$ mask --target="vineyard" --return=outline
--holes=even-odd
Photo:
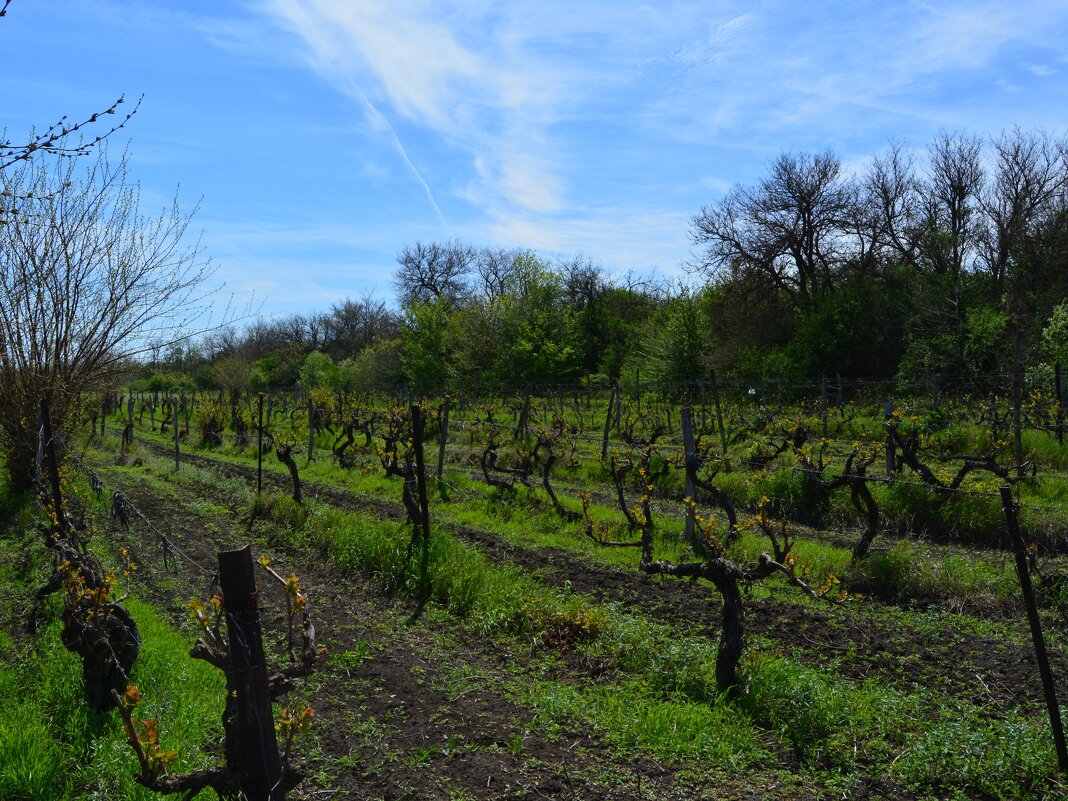
[[[38,510],[11,502],[0,566],[5,601],[0,687],[13,702],[0,722],[0,796],[7,798],[155,798],[161,792],[230,791],[231,732],[219,726],[232,677],[208,646],[221,644],[217,556],[253,543],[267,657],[287,691],[273,711],[285,790],[290,798],[1048,798],[1066,795],[1043,669],[1063,693],[1068,670],[1068,465],[1058,377],[1051,392],[1006,380],[981,391],[850,382],[534,387],[489,394],[418,396],[407,391],[117,392],[95,399],[78,442],[61,442],[54,488],[41,472]],[[138,623],[140,654],[121,672],[138,694],[85,709],[83,670],[68,644],[69,617],[55,572],[90,560],[110,595]],[[42,511],[80,533],[75,550],[63,555],[32,520]],[[1038,605],[1031,621],[1024,584]]]

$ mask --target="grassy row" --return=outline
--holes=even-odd
[[[45,581],[52,566],[33,526],[30,505],[7,499],[0,543],[0,592],[9,629],[0,632],[0,698],[4,698],[0,726],[0,798],[57,801],[69,799],[153,799],[159,797],[133,782],[138,766],[116,712],[101,714],[90,710],[82,700],[83,687],[80,660],[59,643],[61,600],[55,595],[43,606],[43,623],[32,636],[20,630],[34,593]],[[210,752],[221,737],[220,719],[226,683],[218,670],[188,657],[190,639],[174,630],[154,608],[131,597],[123,603],[137,622],[143,642],[131,679],[141,687],[145,698],[140,716],[158,718],[163,748],[176,748],[181,756],[173,769],[179,772],[207,767],[218,761]]]
[[[512,568],[491,563],[482,553],[436,528],[431,537],[430,582],[433,602],[488,636],[507,638],[513,649],[537,646],[580,649],[589,659],[613,666],[613,677],[591,687],[560,679],[522,682],[521,693],[545,720],[586,721],[622,748],[641,748],[659,756],[710,761],[719,766],[768,763],[771,758],[759,731],[772,731],[780,746],[794,750],[810,770],[857,781],[880,776],[925,792],[961,791],[1005,798],[1027,796],[1050,783],[1055,773],[1055,762],[1046,727],[1032,720],[992,717],[988,710],[921,691],[906,693],[868,682],[859,684],[805,666],[789,656],[755,656],[746,665],[747,692],[743,701],[734,705],[716,697],[712,675],[716,648],[705,640],[563,591],[552,590]],[[403,526],[315,502],[300,510],[284,498],[261,504],[273,517],[270,535],[293,547],[314,548],[347,569],[376,577],[389,592],[411,596],[419,584],[414,566],[406,557],[408,534]],[[220,483],[213,471],[184,468],[174,479],[202,490]],[[149,460],[157,477],[170,474],[161,460]],[[245,489],[244,500],[251,506],[254,497]]]
[[[934,604],[947,609],[990,615],[1018,615],[1019,584],[1013,569],[1002,553],[970,550],[965,547],[903,539],[878,540],[869,560],[852,566],[850,548],[804,537],[803,529],[793,551],[799,562],[806,565],[817,585],[831,572],[843,581],[849,590],[901,603]],[[511,500],[458,472],[448,472],[443,490],[447,502],[433,504],[433,517],[440,522],[494,532],[517,545],[560,548],[580,553],[587,559],[632,569],[635,559],[632,551],[602,548],[583,536],[580,524],[564,523],[547,505],[538,501],[541,494],[519,486]],[[397,497],[396,481],[384,477],[375,463],[346,472],[324,460],[302,465],[302,478],[372,498],[392,499]],[[720,474],[717,481],[741,505],[755,507],[763,494],[789,504],[805,490],[799,476],[788,470],[770,473],[762,478],[738,472]],[[658,559],[684,559],[687,552],[670,527],[681,527],[681,510],[668,503],[660,518],[666,527],[657,544]],[[730,553],[731,557],[752,563],[769,546],[765,539],[748,533]],[[590,513],[598,523],[626,534],[617,508],[594,502]],[[212,451],[211,458],[248,466],[255,465],[254,450],[230,448]],[[921,488],[894,485],[873,487],[874,494],[915,493],[929,503],[931,495]],[[984,515],[996,513],[1002,522],[1000,507],[993,508],[987,498],[962,495],[961,504],[976,502]],[[846,525],[853,511],[834,507],[826,515]],[[288,478],[284,468],[272,458],[264,459],[264,470]],[[1063,606],[1068,599],[1058,592],[1042,598],[1051,607]],[[848,492],[837,493],[833,504],[848,504]],[[961,516],[965,513],[958,504],[945,513]],[[1063,558],[1050,562],[1057,569],[1063,569]],[[564,502],[577,510],[577,501],[564,497]]]

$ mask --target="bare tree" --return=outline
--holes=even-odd
[[[563,277],[567,302],[577,310],[580,311],[604,299],[613,286],[605,268],[591,259],[580,255],[558,262],[557,269]]]
[[[985,217],[986,227],[981,237],[981,258],[1000,289],[1024,240],[1048,216],[1064,206],[1068,196],[1068,143],[1065,139],[1056,140],[1046,134],[1021,131],[1018,127],[1010,133],[1004,133],[993,141],[994,154],[991,180],[978,198]]]
[[[692,220],[692,241],[705,248],[703,266],[714,276],[734,276],[754,272],[766,275],[778,286],[806,302],[832,286],[837,272],[848,259],[848,253],[843,252],[844,226],[853,205],[854,189],[841,175],[841,165],[837,156],[829,151],[816,155],[783,153],[771,164],[770,175],[754,187],[735,187],[719,204],[704,207]]]
[[[390,311],[384,302],[368,295],[357,301],[348,298],[331,306],[331,311],[324,316],[324,350],[337,360],[353,356],[379,339],[396,335],[399,323],[396,315]]]
[[[417,243],[403,248],[397,257],[399,268],[395,278],[395,282],[402,304],[436,299],[455,303],[467,292],[466,279],[475,258],[475,250],[470,246],[454,240],[445,243]]]
[[[474,260],[474,268],[480,280],[480,285],[478,289],[484,302],[490,306],[494,306],[507,292],[510,279],[514,271],[515,262],[521,251],[517,249],[495,248],[483,248],[476,253]]]
[[[20,490],[30,487],[36,447],[37,410],[42,399],[49,401],[56,430],[69,434],[85,397],[122,370],[129,361],[155,346],[181,342],[220,325],[211,321],[204,284],[213,272],[197,244],[188,245],[185,236],[191,218],[174,203],[156,218],[143,215],[137,187],[128,181],[126,158],[112,165],[101,150],[93,164],[83,169],[80,161],[51,158],[39,152],[2,172],[4,186],[15,195],[31,199],[0,223],[0,445],[6,453],[10,485]]]
[[[875,231],[875,247],[889,260],[915,266],[917,262],[921,221],[921,201],[919,195],[919,183],[916,177],[913,160],[901,144],[892,141],[887,153],[874,159],[867,175],[864,180],[862,193],[865,203],[873,210],[877,223]]]
[[[40,133],[31,132],[26,140],[17,144],[0,131],[0,171],[41,153],[73,157],[87,154],[92,147],[107,139],[110,135],[123,128],[139,109],[140,99],[129,112],[119,116],[119,108],[126,102],[123,94],[104,110],[94,113],[79,121],[72,120],[66,115]],[[108,117],[119,119],[109,129],[89,139],[83,139],[74,144],[70,143],[75,133],[83,134],[85,129]],[[10,194],[6,186],[0,189],[0,215],[10,211],[8,206],[14,202],[25,199]],[[11,0],[3,0],[0,10],[0,17],[6,16]]]
[[[977,203],[983,180],[982,157],[982,140],[972,136],[941,134],[929,148],[927,177],[921,189],[924,200],[924,234],[920,243],[921,257],[927,267],[937,274],[947,274],[956,278],[965,270],[974,251],[980,229]]]

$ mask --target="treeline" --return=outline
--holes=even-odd
[[[1009,371],[1017,347],[1029,365],[1068,361],[1068,148],[1065,137],[1016,129],[990,139],[945,133],[920,152],[893,143],[859,172],[848,171],[834,153],[779,155],[759,183],[735,188],[693,216],[690,231],[696,257],[689,283],[672,285],[660,277],[620,275],[587,258],[547,260],[527,249],[477,248],[459,241],[406,245],[397,256],[396,305],[370,297],[337,304],[324,313],[261,322],[208,339],[195,349],[159,354],[154,381],[160,385],[182,380],[208,385],[284,386],[321,380],[345,386],[410,384],[427,388],[569,383],[596,374],[613,381],[636,371],[654,381],[700,381],[710,376],[804,380],[828,374],[869,378],[941,376],[950,381]]]

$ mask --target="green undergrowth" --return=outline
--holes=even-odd
[[[794,546],[797,568],[815,588],[833,573],[850,592],[890,601],[903,607],[939,608],[976,615],[1013,618],[1018,612],[1019,583],[1005,553],[969,551],[963,547],[896,539],[886,546],[878,537],[868,560],[851,566],[849,549],[805,536],[802,528]],[[446,526],[459,525],[492,534],[515,546],[530,549],[557,548],[585,561],[635,571],[638,558],[637,549],[604,548],[583,535],[579,524],[567,524],[525,487],[514,494],[475,492],[474,484],[461,477],[454,480],[462,491],[449,502],[431,502],[431,519]],[[314,504],[299,506],[283,493],[267,493],[257,502],[246,478],[226,475],[213,468],[185,463],[176,474],[167,459],[144,453],[145,467],[122,469],[129,477],[151,482],[157,490],[177,496],[190,492],[200,495],[206,486],[220,492],[237,514],[244,515],[249,508],[262,510],[283,532],[292,529]],[[383,493],[364,492],[361,475],[333,472],[334,486],[369,499],[399,500],[400,481],[373,478],[385,482]],[[739,562],[754,564],[770,546],[766,538],[746,529],[727,554]],[[656,533],[656,558],[682,559],[689,557],[679,535],[675,530],[673,525]],[[811,601],[775,576],[756,587],[782,588],[782,601],[806,605]],[[615,510],[593,505],[593,516],[604,525],[619,525],[620,517]],[[898,618],[893,608],[876,607],[865,613]],[[962,617],[984,631],[994,624],[974,617]],[[1057,595],[1042,597],[1050,607],[1066,606]]]
[[[44,583],[51,569],[49,556],[29,522],[32,514],[26,504],[14,516],[8,513],[0,539],[0,592],[3,598],[5,628],[0,633],[0,698],[4,698],[0,724],[0,799],[158,799],[132,780],[139,768],[117,712],[98,713],[89,709],[82,700],[83,686],[80,661],[59,642],[61,598],[53,596],[44,603],[37,630],[31,635],[24,630],[32,594]],[[138,624],[143,644],[130,679],[141,688],[144,699],[138,715],[159,719],[162,747],[178,749],[180,759],[171,769],[180,772],[218,764],[221,755],[213,753],[221,737],[220,715],[225,698],[225,683],[221,673],[207,664],[189,659],[190,640],[172,629],[153,607],[130,596],[123,603]]]
[[[983,553],[934,544],[921,545],[895,537],[887,547],[878,536],[869,561],[852,566],[850,549],[801,536],[796,540],[794,554],[817,587],[833,572],[852,591],[899,603],[936,604],[950,609],[987,614],[1015,614],[1018,583],[997,552]],[[519,547],[560,548],[594,562],[632,570],[637,560],[637,550],[602,547],[585,536],[581,524],[564,522],[540,497],[542,493],[520,486],[512,493],[489,489],[461,475],[447,474],[448,501],[432,500],[432,516],[436,522],[487,531]],[[302,478],[370,498],[399,500],[399,481],[383,477],[378,466],[344,472],[323,461],[302,468]],[[680,537],[682,523],[681,516],[657,513],[662,528],[656,542],[656,558],[678,561],[688,555]],[[762,487],[785,504],[803,490],[799,476],[788,470],[768,474],[775,486]],[[636,539],[627,532],[618,509],[593,502],[590,516],[620,539]],[[278,495],[266,494],[253,511],[285,524],[284,516],[301,515],[301,507],[278,500]],[[731,551],[731,557],[753,564],[769,546],[766,538],[747,533]],[[220,475],[215,478],[231,497],[248,497],[246,481]],[[182,482],[199,468],[185,464],[176,476],[164,460],[157,460],[160,478]],[[729,493],[745,477],[738,472],[722,474],[717,480]],[[256,463],[244,454],[215,452],[212,458],[248,465]],[[284,468],[265,458],[264,470],[282,476]],[[761,496],[754,489],[745,503],[757,504]],[[835,497],[847,503],[847,491]],[[565,498],[576,511],[579,505]]]
[[[536,680],[512,683],[511,696],[534,712],[536,724],[544,727],[551,733],[556,728],[575,725],[592,727],[626,757],[642,751],[662,760],[699,762],[712,767],[739,770],[770,761],[772,754],[755,729],[751,718],[745,711],[726,703],[712,704],[662,696],[652,691],[640,680],[625,681],[610,685],[596,685],[586,688],[554,681]]]
[[[699,760],[719,767],[774,766],[776,750],[792,751],[807,771],[826,780],[875,776],[924,793],[961,793],[1001,798],[1032,796],[1048,784],[1056,770],[1046,727],[1007,710],[1006,717],[920,689],[906,692],[873,681],[855,682],[806,666],[792,655],[778,655],[767,642],[751,653],[744,667],[745,694],[735,703],[719,698],[714,681],[716,646],[706,638],[544,584],[517,568],[492,562],[482,552],[434,526],[430,540],[429,583],[431,602],[487,637],[501,638],[519,653],[538,654],[577,651],[587,663],[607,666],[604,678],[591,684],[547,678],[520,681],[517,691],[545,725],[589,724],[622,751],[640,751],[671,760]],[[287,500],[256,499],[246,488],[241,502],[266,513],[263,534],[277,544],[304,551],[315,550],[347,570],[374,578],[391,594],[413,600],[421,586],[415,560],[408,557],[409,528],[399,523],[313,501],[299,514]],[[212,470],[183,470],[175,480],[190,485],[214,482]],[[840,568],[837,555],[812,551],[806,556]],[[986,770],[980,770],[975,756],[980,745],[994,757]],[[935,730],[945,739],[932,739]]]

